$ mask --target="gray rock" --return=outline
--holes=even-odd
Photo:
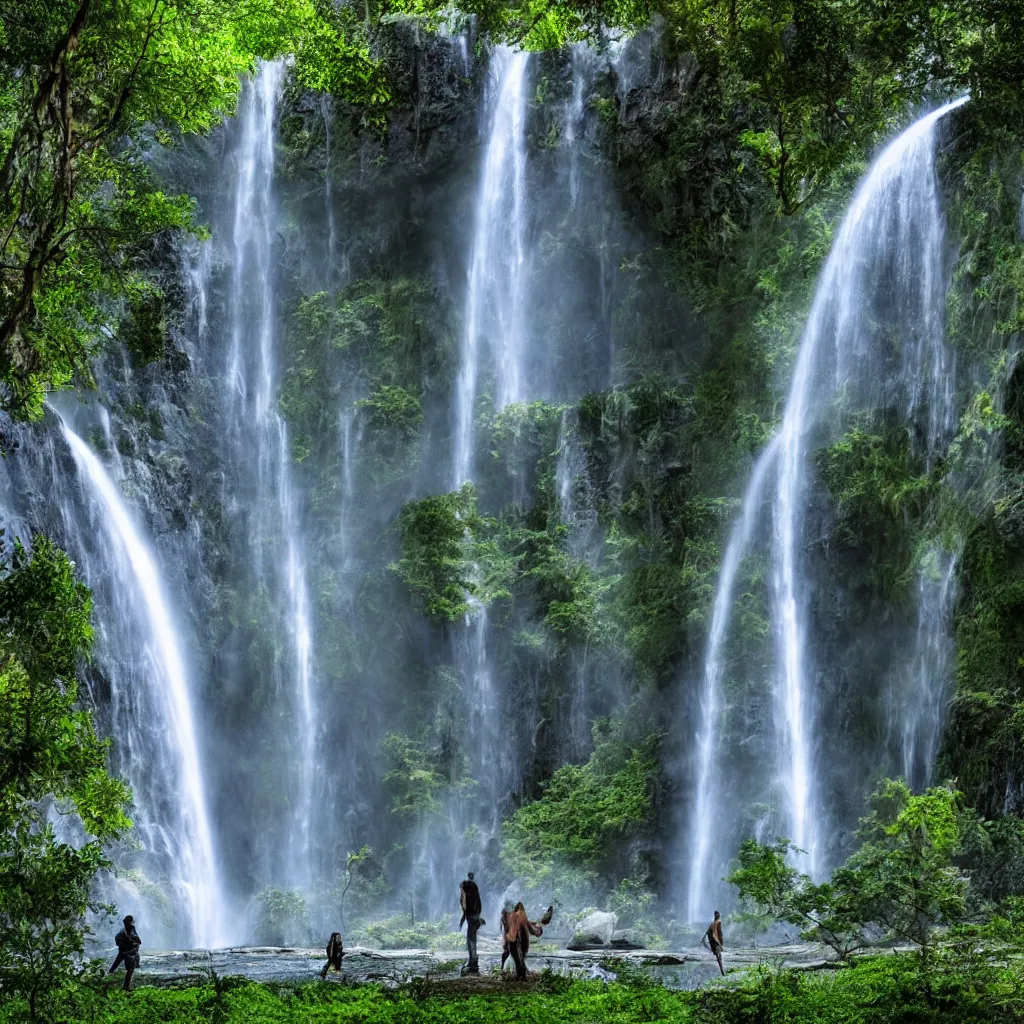
[[[612,934],[611,944],[614,948],[621,949],[645,949],[646,945],[640,932],[635,929],[629,928],[625,929],[617,930]]]
[[[611,912],[594,911],[582,919],[578,924],[569,949],[584,949],[605,946],[611,943],[617,921],[617,916]]]

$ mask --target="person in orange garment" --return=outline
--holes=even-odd
[[[511,911],[503,910],[501,918],[503,939],[503,947],[501,961],[502,970],[507,959],[511,955],[516,968],[516,978],[521,980],[527,977],[526,959],[529,949],[529,935],[540,937],[543,933],[543,926],[549,924],[553,915],[553,906],[549,906],[539,922],[530,922],[522,902],[518,902]]]
[[[714,913],[714,920],[709,926],[705,934],[712,952],[716,959],[720,968],[721,974],[725,974],[722,958],[723,938],[721,918],[720,912],[717,909]]]

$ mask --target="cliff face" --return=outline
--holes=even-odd
[[[342,890],[353,918],[401,910],[421,921],[449,912],[463,870],[475,869],[491,902],[509,885],[560,895],[567,905],[605,902],[649,928],[653,897],[683,916],[680,890],[711,609],[723,550],[753,460],[779,422],[812,287],[866,155],[853,152],[788,216],[751,150],[744,102],[652,35],[618,47],[532,55],[523,91],[521,202],[507,206],[519,229],[520,400],[502,406],[501,318],[479,331],[469,485],[451,475],[483,193],[482,172],[501,94],[500,60],[466,39],[437,37],[398,21],[383,42],[395,100],[386,122],[283,81],[248,86],[238,117],[198,145],[154,157],[168,180],[196,194],[211,240],[157,253],[174,302],[165,319],[173,343],[162,361],[137,367],[117,348],[99,367],[96,403],[60,408],[106,463],[154,544],[187,661],[208,803],[234,937],[293,942],[331,928]],[[957,113],[943,142],[941,170],[952,278],[947,334],[958,360],[953,397],[960,425],[936,459],[926,459],[898,410],[836,398],[843,430],[815,438],[807,533],[803,537],[816,700],[814,762],[829,824],[826,859],[839,860],[874,779],[902,769],[891,713],[928,584],[953,557],[956,651],[930,669],[937,694],[956,692],[940,762],[989,813],[1017,809],[1016,458],[1015,284],[1017,147],[969,138]],[[115,696],[155,685],[126,667],[146,644],[144,623],[120,592],[90,501],[52,425],[23,431],[9,464],[8,519],[51,532],[84,565],[103,639],[88,678],[139,798],[141,850],[122,850],[123,885],[162,908],[165,941],[188,941],[172,848],[155,843],[176,797],[171,755],[119,743]],[[744,561],[726,653],[724,747],[732,778],[752,780],[719,792],[726,842],[787,827],[772,769],[774,642],[766,549]]]

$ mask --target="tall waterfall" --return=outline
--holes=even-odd
[[[145,619],[143,649],[132,654],[124,671],[111,672],[112,716],[122,763],[132,785],[141,818],[135,823],[149,852],[162,856],[188,911],[192,944],[209,948],[221,945],[227,940],[223,930],[228,919],[205,796],[204,779],[194,721],[191,687],[181,650],[179,634],[169,606],[158,566],[113,480],[88,445],[64,423],[63,432],[107,538],[105,563],[96,569],[113,573],[123,606],[118,617]],[[119,642],[130,643],[127,635],[120,635]],[[100,629],[112,627],[108,621]]]
[[[825,809],[816,788],[814,671],[808,633],[809,585],[801,552],[812,474],[811,447],[834,431],[837,398],[849,408],[898,407],[910,423],[920,422],[928,458],[952,424],[952,365],[944,340],[944,231],[934,162],[935,126],[946,113],[967,101],[965,96],[921,118],[881,152],[856,192],[823,269],[800,344],[783,419],[776,437],[761,453],[744,496],[742,514],[733,530],[720,574],[706,653],[689,845],[688,916],[693,921],[709,915],[718,872],[725,867],[720,850],[713,852],[712,839],[732,810],[713,798],[719,779],[726,645],[733,614],[733,595],[739,567],[751,546],[771,480],[770,608],[777,668],[772,688],[775,716],[774,763],[764,766],[775,775],[771,788],[782,804],[775,823],[804,852],[800,866],[814,875],[822,871]],[[943,633],[946,615],[937,613],[924,628]]]
[[[318,729],[314,712],[313,654],[304,547],[298,519],[299,498],[292,484],[288,430],[277,404],[280,385],[277,357],[278,314],[276,307],[274,156],[277,104],[283,83],[284,63],[264,64],[254,82],[246,84],[239,113],[240,136],[237,144],[232,228],[230,237],[231,289],[229,296],[227,434],[238,480],[242,479],[244,500],[228,501],[237,514],[250,516],[249,545],[258,582],[279,600],[290,645],[290,655],[279,668],[278,685],[290,690],[293,758],[291,840],[282,851],[283,875],[294,888],[307,889],[311,882],[313,771]]]
[[[472,476],[476,406],[479,395],[482,356],[491,356],[496,388],[494,399],[497,408],[524,399],[525,389],[523,359],[525,352],[525,203],[526,197],[525,100],[529,54],[502,47],[493,52],[488,87],[491,108],[484,161],[476,200],[459,373],[457,378],[453,487],[458,487]],[[489,341],[490,353],[480,350]]]

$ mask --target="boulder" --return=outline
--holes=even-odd
[[[611,943],[617,921],[616,915],[611,912],[594,911],[586,916],[578,923],[572,940],[569,949],[585,949],[606,946]]]
[[[635,929],[629,928],[614,931],[611,941],[611,945],[617,949],[645,949],[646,945],[640,932]]]

